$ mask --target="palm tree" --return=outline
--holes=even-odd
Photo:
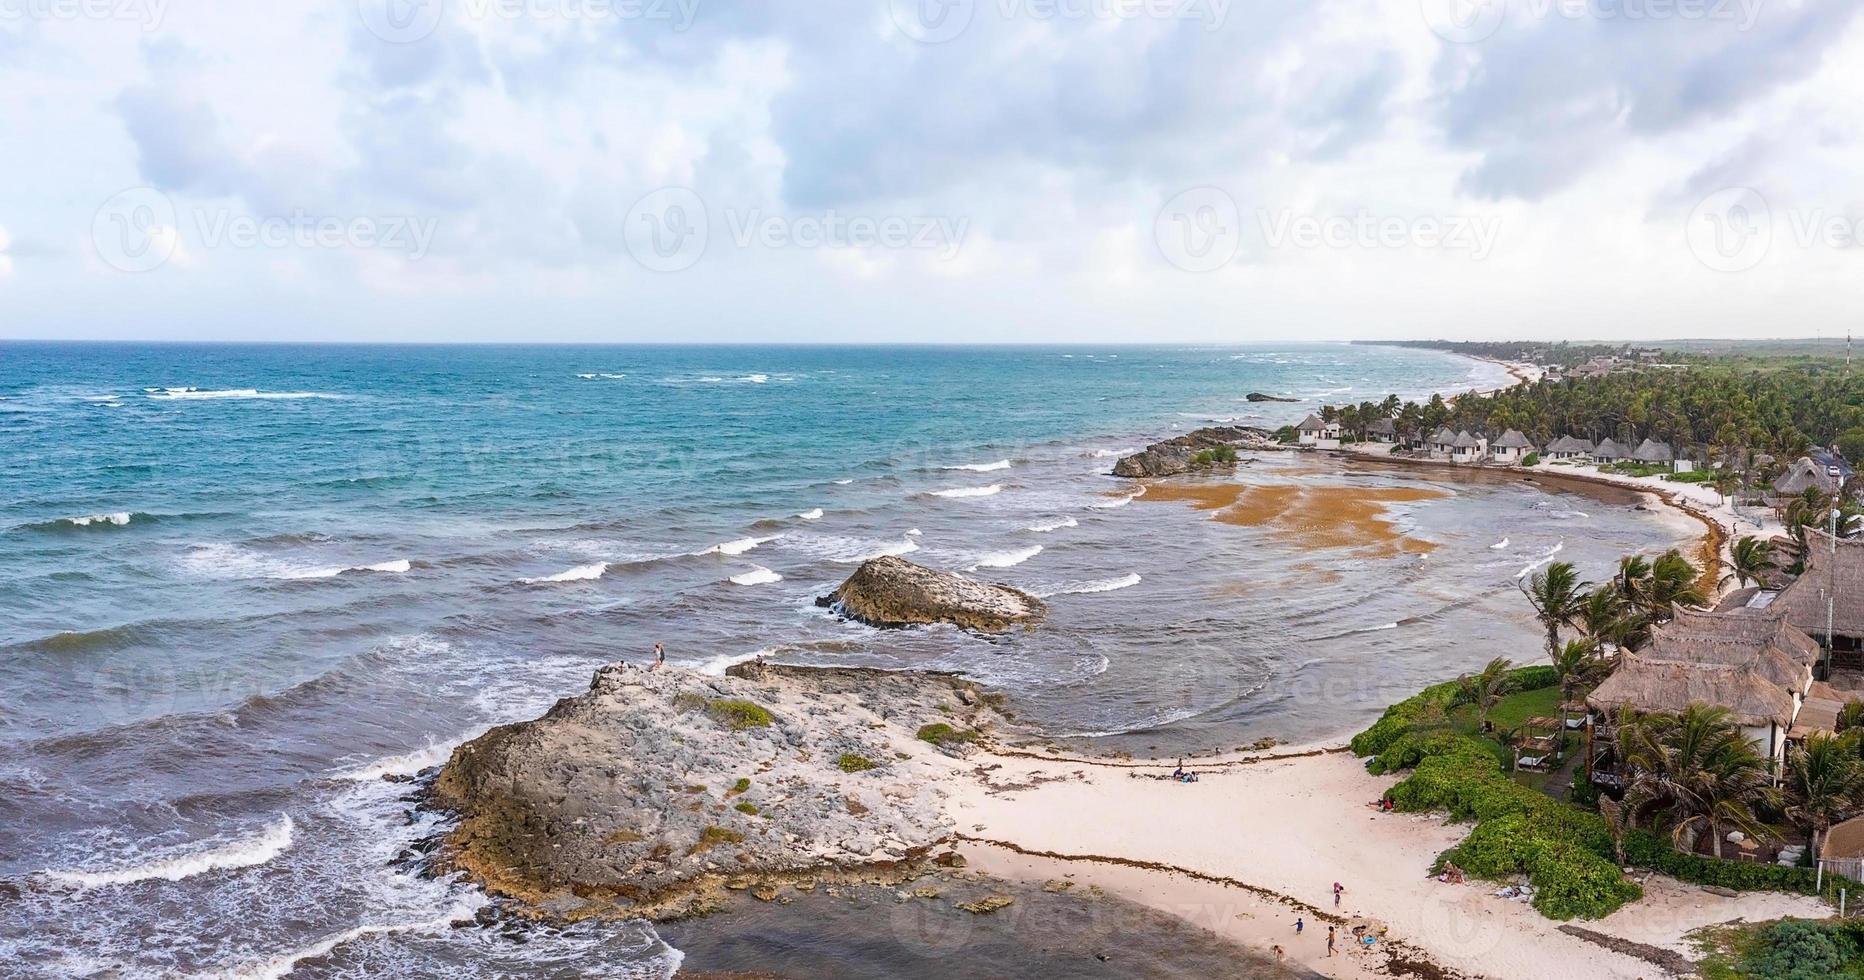
[[[1477,675],[1464,674],[1458,680],[1461,690],[1477,708],[1479,730],[1485,732],[1490,731],[1489,713],[1505,694],[1512,663],[1505,658],[1493,658]]]
[[[1618,865],[1622,868],[1626,863],[1624,839],[1629,827],[1626,823],[1622,803],[1602,794],[1598,800],[1598,808],[1612,842]]]
[[[1567,641],[1555,654],[1552,661],[1560,689],[1563,704],[1572,700],[1577,689],[1588,682],[1597,672],[1601,664],[1596,655],[1596,641],[1589,639]]]
[[[1702,831],[1711,834],[1713,856],[1722,857],[1723,828],[1736,829],[1756,838],[1771,834],[1756,814],[1761,807],[1777,806],[1781,796],[1771,781],[1770,766],[1743,734],[1727,708],[1693,703],[1679,715],[1627,713],[1620,727],[1617,748],[1629,772],[1623,807],[1631,823],[1660,811],[1668,811],[1673,842],[1679,849],[1690,853]]]
[[[1550,565],[1542,572],[1537,572],[1520,585],[1546,631],[1547,652],[1550,659],[1557,659],[1560,643],[1559,630],[1562,625],[1571,625],[1577,621],[1581,611],[1585,584],[1579,581],[1573,565],[1567,562],[1557,562]]]
[[[1744,588],[1751,582],[1758,583],[1765,573],[1778,567],[1772,559],[1772,543],[1749,535],[1741,538],[1731,546],[1731,572],[1721,580],[1724,587],[1731,579]]]
[[[1647,586],[1651,571],[1650,561],[1641,555],[1634,554],[1621,557],[1618,571],[1614,577],[1613,585],[1626,606],[1639,609],[1646,608]]]
[[[1794,746],[1789,757],[1786,790],[1789,817],[1807,829],[1815,859],[1821,848],[1825,835],[1833,825],[1864,809],[1864,765],[1853,739],[1816,732],[1806,739],[1803,746]]]
[[[1646,612],[1654,619],[1668,619],[1674,606],[1703,608],[1709,604],[1699,585],[1701,574],[1695,566],[1676,549],[1671,549],[1651,563],[1651,574],[1646,597]]]
[[[1577,625],[1581,632],[1593,640],[1597,649],[1602,650],[1605,645],[1622,646],[1632,624],[1627,616],[1625,603],[1614,588],[1602,584],[1586,592],[1577,615]]]

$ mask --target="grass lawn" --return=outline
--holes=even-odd
[[[1490,711],[1489,720],[1498,729],[1516,728],[1528,719],[1535,717],[1558,717],[1561,698],[1558,686],[1517,693],[1503,699]],[[1513,751],[1493,739],[1478,733],[1477,714],[1474,705],[1465,705],[1456,709],[1451,716],[1452,728],[1474,737],[1501,762],[1505,772],[1513,769]]]

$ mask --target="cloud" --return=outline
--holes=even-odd
[[[4,225],[0,227],[0,278],[11,277],[14,271],[14,265],[10,252],[12,244],[11,237]]]

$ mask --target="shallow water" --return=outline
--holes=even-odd
[[[1320,400],[1494,386],[1499,371],[1433,352],[1333,346],[1215,349],[239,347],[0,344],[0,351],[0,765],[0,878],[23,892],[0,906],[0,952],[45,975],[325,972],[363,956],[410,976],[660,970],[675,956],[648,935],[510,940],[446,925],[480,902],[473,889],[411,877],[387,862],[426,830],[382,776],[436,765],[458,741],[583,689],[594,666],[666,643],[671,661],[717,670],[759,652],[802,663],[959,669],[1011,691],[1024,718],[1051,733],[1137,750],[1227,747],[1267,735],[1296,740],[1337,734],[1417,687],[1496,656],[1539,657],[1515,576],[1556,553],[1599,575],[1626,549],[1668,546],[1681,532],[1629,507],[1535,487],[1271,452],[1234,477],[1257,486],[1434,487],[1429,499],[1385,501],[1375,519],[1428,549],[1395,551],[1294,508],[1255,525],[1143,495],[1106,475],[1114,454],[1212,419],[1269,425],[1297,420]],[[886,553],[986,576],[1048,596],[1053,614],[1039,631],[989,640],[946,629],[882,631],[840,622],[812,604],[865,557]],[[1303,404],[1247,404],[1248,391],[1306,397]]]

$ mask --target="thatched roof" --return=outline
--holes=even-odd
[[[1435,445],[1452,445],[1456,440],[1456,434],[1446,427],[1441,427],[1429,437],[1429,442]]]
[[[1594,450],[1593,455],[1600,458],[1610,458],[1615,459],[1624,458],[1628,453],[1610,437],[1598,443]]]
[[[1296,427],[1300,431],[1316,431],[1325,429],[1328,424],[1323,421],[1317,414],[1310,414]]]
[[[1566,435],[1554,440],[1548,447],[1548,453],[1575,453],[1590,454],[1594,447],[1590,441],[1579,439],[1570,435]]]
[[[1797,496],[1812,488],[1816,488],[1828,494],[1837,490],[1839,481],[1829,476],[1826,467],[1820,465],[1808,457],[1802,457],[1790,466],[1773,484],[1774,491],[1781,496]]]
[[[1647,438],[1633,454],[1632,458],[1640,462],[1655,463],[1665,463],[1673,461],[1674,453],[1669,444],[1652,439]]]
[[[1821,531],[1808,531],[1807,570],[1783,590],[1767,608],[1784,616],[1786,621],[1814,637],[1823,637],[1826,627],[1828,594],[1836,598],[1831,608],[1833,630],[1846,635],[1864,636],[1864,539],[1837,539],[1835,550],[1832,536]]]
[[[1816,643],[1771,609],[1716,613],[1677,609],[1675,620],[1656,629],[1644,650],[1625,654],[1620,667],[1586,699],[1601,711],[1629,707],[1642,711],[1676,713],[1697,701],[1730,709],[1742,725],[1792,724],[1798,707],[1794,694],[1804,692],[1813,679],[1812,669],[1821,654]]]
[[[1837,860],[1864,858],[1864,815],[1844,821],[1833,826],[1827,833],[1820,851],[1820,857]]]
[[[1499,439],[1492,443],[1492,448],[1533,449],[1533,444],[1517,429],[1508,429]]]
[[[1391,435],[1395,433],[1395,425],[1391,419],[1375,419],[1365,426],[1366,432],[1374,434]]]
[[[1481,448],[1482,442],[1466,430],[1456,435],[1453,444],[1454,448],[1461,449],[1477,449]]]

